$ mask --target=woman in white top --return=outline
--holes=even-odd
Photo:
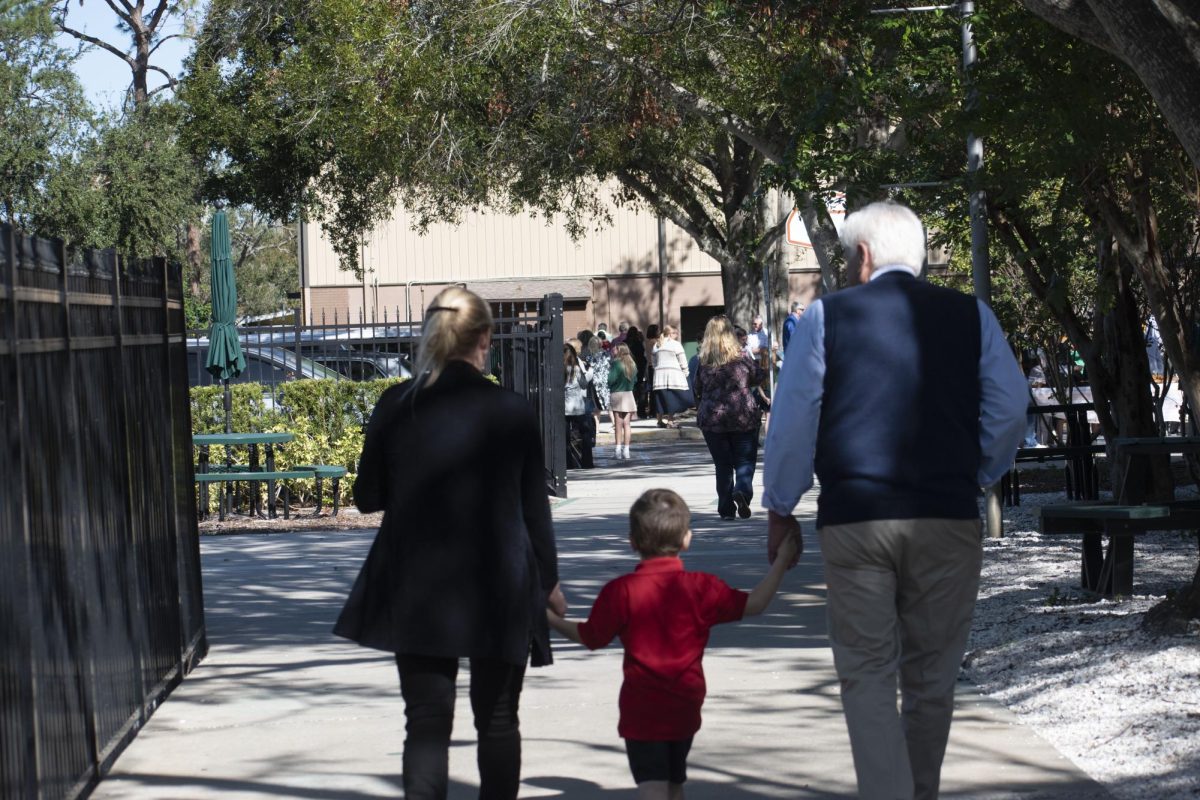
[[[564,397],[564,407],[568,430],[568,467],[575,466],[590,469],[593,465],[592,452],[595,442],[595,433],[588,407],[587,389],[593,378],[592,370],[579,359],[576,349],[569,343],[565,343],[563,349],[565,378]],[[572,465],[569,445],[573,432],[579,444],[577,464]]]
[[[654,409],[658,417],[659,427],[677,427],[673,416],[689,408],[693,403],[687,380],[688,369],[686,357],[682,345],[678,342],[679,333],[677,328],[667,325],[662,329],[662,333],[653,351],[653,387]]]

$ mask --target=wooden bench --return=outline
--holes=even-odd
[[[316,484],[316,510],[313,516],[319,516],[322,508],[322,479],[331,479],[333,501],[332,516],[337,516],[339,511],[340,497],[340,480],[346,476],[348,469],[343,466],[313,464],[311,465],[298,465],[293,468],[299,470],[310,470],[314,472]]]
[[[284,502],[284,519],[290,519],[290,491],[285,481],[299,479],[315,479],[315,472],[311,469],[300,469],[268,471],[238,467],[228,469],[221,468],[204,472],[197,470],[195,474],[195,481],[203,486],[215,483],[230,483],[245,482],[255,484],[266,482],[282,481],[282,494]],[[223,491],[218,498],[219,520],[224,521],[228,511],[229,495]],[[268,496],[268,516],[275,518],[275,507]],[[201,517],[207,514],[206,492],[201,503]],[[253,509],[258,503],[251,503]]]
[[[1133,544],[1135,535],[1151,530],[1170,529],[1183,522],[1182,513],[1175,513],[1171,505],[1122,505],[1111,503],[1086,503],[1082,504],[1056,504],[1043,506],[1040,510],[1041,533],[1045,535],[1082,534],[1081,587],[1108,597],[1133,594]],[[1101,535],[1109,536],[1108,550],[1103,551]]]

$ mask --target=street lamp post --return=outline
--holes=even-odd
[[[978,173],[982,169],[984,156],[982,139],[972,131],[967,135],[967,175],[968,179],[972,274],[974,291],[977,298],[989,306],[991,305],[991,288],[986,207],[986,195],[977,182]],[[872,10],[872,13],[887,14],[957,9],[961,19],[962,67],[967,85],[967,107],[973,109],[978,102],[977,92],[970,80],[977,60],[977,52],[971,22],[975,9],[974,0],[962,0],[957,4]],[[989,538],[1000,538],[1004,529],[1000,507],[998,485],[985,488],[986,527]]]

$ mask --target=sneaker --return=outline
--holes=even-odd
[[[745,495],[739,492],[734,492],[732,497],[737,509],[737,514],[740,518],[745,519],[749,518],[752,512],[748,500]]]
[[[735,519],[735,516],[732,514],[720,514],[720,519],[727,521],[731,521]]]

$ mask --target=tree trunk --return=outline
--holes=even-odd
[[[812,192],[805,192],[797,196],[798,207],[801,218],[805,225],[821,272],[821,294],[832,293],[842,286],[841,266],[843,262],[838,234],[827,208]]]
[[[762,296],[762,276],[761,265],[744,252],[745,258],[737,263],[722,265],[721,275],[724,298],[725,312],[734,325],[749,329],[750,322],[760,309]]]
[[[1190,583],[1180,589],[1176,594],[1161,601],[1147,612],[1142,623],[1143,629],[1156,634],[1181,635],[1189,633],[1191,620],[1200,619],[1200,560]]]
[[[1150,388],[1152,379],[1141,325],[1142,313],[1134,287],[1135,278],[1131,265],[1106,246],[1101,257],[1103,276],[1100,290],[1109,289],[1114,299],[1111,310],[1096,314],[1093,357],[1098,368],[1093,371],[1091,367],[1093,398],[1098,408],[1102,406],[1111,410],[1111,415],[1102,415],[1102,430],[1108,443],[1119,437],[1151,437],[1159,435]],[[1113,487],[1125,486],[1129,492],[1127,499],[1133,503],[1170,501],[1174,495],[1174,483],[1167,455],[1145,458],[1130,466],[1134,471],[1127,482],[1121,471],[1122,467],[1110,445],[1108,449],[1109,472]],[[1103,417],[1111,417],[1106,426]]]
[[[782,324],[788,312],[791,295],[785,241],[785,225],[791,209],[790,197],[779,188],[773,188],[764,193],[763,204],[764,229],[778,233],[768,234],[770,241],[765,243],[766,247],[760,246],[767,272],[763,314],[772,342],[781,342]]]
[[[148,81],[149,63],[151,48],[150,40],[152,33],[146,26],[142,16],[140,6],[134,8],[129,17],[129,22],[134,42],[133,92],[135,107],[142,107],[149,99]]]

